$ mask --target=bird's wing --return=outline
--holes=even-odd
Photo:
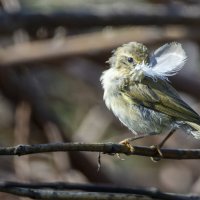
[[[157,82],[154,82],[151,78],[145,77],[143,81],[140,83],[130,83],[128,89],[127,87],[123,89],[122,94],[124,95],[134,102],[135,102],[148,108],[168,115],[172,117],[177,120],[194,122],[200,124],[200,119],[199,115],[182,100],[174,88],[167,83],[166,81],[162,80],[157,80]]]

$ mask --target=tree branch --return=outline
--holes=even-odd
[[[68,9],[65,9],[65,12],[39,12],[30,12],[22,11],[15,13],[10,13],[0,12],[0,34],[10,33],[20,28],[22,28],[30,32],[36,32],[40,27],[44,27],[50,30],[57,28],[55,27],[63,26],[67,28],[74,29],[86,29],[97,26],[113,26],[136,25],[167,25],[172,24],[176,25],[199,26],[200,22],[199,5],[170,4],[168,6],[160,4],[159,5],[155,5],[144,3],[138,3],[138,4],[134,2],[133,4],[128,4],[123,6],[111,5],[106,5],[106,8],[98,5],[98,6],[93,5],[91,6],[88,5],[80,7]]]
[[[76,192],[66,191],[68,192],[63,191],[45,190],[40,190],[21,188],[13,188],[9,189],[3,189],[0,191],[4,192],[20,196],[27,197],[35,199],[61,199],[70,200],[74,199],[79,200],[119,200],[123,199],[132,200],[150,200],[153,198],[144,198],[144,196],[142,194],[140,197],[137,195],[122,194],[106,193],[99,193],[93,192],[95,193],[85,192]]]
[[[34,154],[39,153],[63,151],[63,152],[70,151],[75,151],[96,152],[101,152],[107,154],[112,154],[121,153],[127,155],[134,155],[152,157],[156,157],[162,159],[200,159],[200,149],[161,149],[163,156],[164,157],[159,156],[156,150],[149,147],[139,146],[134,146],[134,151],[132,152],[125,146],[120,144],[110,143],[95,143],[91,144],[83,143],[52,143],[50,144],[46,144],[24,145],[20,145],[13,147],[1,147],[0,150],[0,155],[16,155],[20,156],[30,154]]]
[[[121,198],[130,199],[145,199],[147,200],[152,199],[173,200],[171,199],[182,200],[199,200],[200,197],[196,195],[183,195],[179,194],[167,193],[162,192],[155,188],[146,189],[136,188],[125,188],[105,185],[83,184],[73,184],[61,182],[47,183],[30,183],[8,182],[0,182],[0,191],[2,192],[9,193],[21,196],[24,196],[32,198],[47,199],[72,199],[70,198],[83,199],[123,199]],[[75,192],[72,191],[75,190]]]
[[[130,28],[122,28],[113,30],[94,32],[80,35],[70,36],[66,38],[54,39],[42,40],[44,41],[29,42],[8,47],[0,50],[0,65],[4,66],[9,65],[28,64],[47,61],[51,61],[57,59],[65,58],[73,56],[87,55],[91,53],[108,50],[110,50],[118,46],[127,42],[134,41],[145,43],[152,43],[164,41],[186,39],[193,39],[200,40],[199,33],[200,30],[196,29],[190,32],[189,32],[187,28],[181,27],[165,27],[160,28],[150,27],[138,27]]]

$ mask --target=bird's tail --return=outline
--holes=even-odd
[[[190,132],[196,139],[200,139],[200,125],[192,122],[185,122],[191,127],[192,131],[191,129]]]

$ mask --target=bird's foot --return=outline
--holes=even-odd
[[[129,149],[129,152],[133,152],[134,151],[134,147],[130,144],[129,138],[124,140],[123,140],[118,143],[122,145],[123,145]],[[123,158],[122,159],[119,153],[116,153],[117,157],[121,160],[125,160]]]
[[[130,140],[128,137],[127,139],[120,141],[119,144],[121,144],[125,146],[129,149],[130,152],[133,152],[134,151],[134,147],[130,144]]]
[[[130,143],[132,141],[134,141],[145,137],[147,135],[136,135],[135,137],[127,138],[119,142],[119,144],[123,145],[128,148],[130,153],[134,152],[135,149],[134,148]],[[121,159],[118,153],[117,156]]]
[[[158,156],[160,157],[151,157],[151,159],[153,162],[157,162],[161,160],[162,157],[163,159],[163,153],[162,153],[160,145],[153,145],[149,147],[154,150],[155,150],[156,154],[160,155]]]

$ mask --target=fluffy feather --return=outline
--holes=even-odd
[[[167,76],[172,76],[176,74],[181,70],[185,63],[187,58],[186,54],[181,45],[182,44],[176,43],[169,43],[171,44],[166,44],[157,49],[151,57],[150,59],[150,63],[148,65],[144,63],[141,64],[136,67],[137,70],[142,70],[144,73],[144,75],[153,78],[155,81],[158,77],[159,78],[163,80],[168,80]]]

